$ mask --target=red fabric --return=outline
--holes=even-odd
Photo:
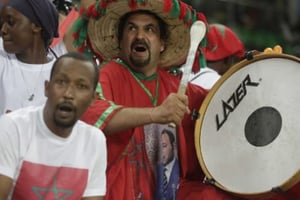
[[[208,38],[208,46],[205,48],[203,48],[203,53],[205,54],[205,58],[209,61],[217,61],[233,55],[235,55],[240,58],[243,57],[244,53],[245,53],[245,49],[243,44],[237,36],[229,27],[219,24],[213,24],[209,26],[208,34],[207,32]]]
[[[177,195],[177,199],[184,200],[238,200],[238,198],[231,195],[229,195],[217,188],[210,185],[207,185],[199,181],[190,181],[182,180],[180,184],[180,187]]]
[[[66,17],[63,21],[64,22],[60,23],[59,28],[59,37],[53,39],[52,43],[51,44],[52,49],[56,44],[57,44],[63,40],[64,36],[68,29],[73,23],[77,18],[79,14],[78,13],[74,8],[73,8]]]
[[[42,198],[46,200],[61,199],[81,199],[87,184],[88,176],[88,169],[81,169],[65,167],[56,167],[43,165],[24,161],[20,170],[19,176],[17,180],[12,199],[14,200],[31,199],[38,199]]]
[[[149,164],[144,145],[144,131],[143,127],[139,127],[111,136],[107,136],[108,155],[107,184],[107,190],[106,199],[113,200],[121,200],[136,199],[140,197],[143,199],[150,200],[154,199],[155,178],[152,169]],[[224,193],[212,188],[212,186],[200,184],[204,176],[199,164],[196,154],[194,139],[194,129],[195,121],[192,121],[190,116],[184,116],[185,127],[178,127],[179,147],[179,157],[181,168],[181,176],[179,194],[188,193],[193,197],[193,192],[206,196],[211,194],[213,199],[228,199]],[[129,107],[151,107],[152,105],[149,97],[125,67],[115,62],[111,62],[100,68],[100,82],[103,90],[103,94],[106,99],[111,100],[117,104]],[[179,84],[179,79],[165,71],[158,71],[159,83],[159,89],[158,104],[162,103],[169,93],[177,91]],[[191,110],[195,109],[198,110],[207,92],[207,91],[197,86],[188,85],[187,92],[189,99],[189,106]],[[108,109],[109,102],[102,100],[98,100],[94,106],[90,107],[82,119],[92,124]],[[156,80],[143,82],[153,95],[155,92]],[[116,110],[112,110],[105,120],[106,121],[113,116]],[[178,199],[185,199],[184,196],[179,195]],[[190,184],[189,186],[183,188],[186,184]],[[192,185],[192,190],[187,189]],[[106,125],[101,125],[102,129]],[[141,197],[139,192],[143,192]],[[199,195],[197,199],[202,198]]]
[[[274,197],[268,200],[296,200],[300,199],[300,182],[294,186],[286,192],[279,194]]]

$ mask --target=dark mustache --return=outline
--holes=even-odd
[[[138,39],[134,41],[133,42],[131,46],[131,50],[132,48],[133,50],[134,46],[138,45],[142,45],[143,46],[147,49],[149,49],[149,47],[145,40],[143,39]]]
[[[57,108],[68,108],[72,110],[76,110],[76,107],[73,105],[74,104],[68,101],[66,101],[59,103],[57,106]]]

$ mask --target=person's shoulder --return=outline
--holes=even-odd
[[[80,120],[78,120],[77,123],[78,129],[85,133],[90,134],[89,136],[93,138],[94,137],[100,138],[101,139],[105,138],[104,133],[100,129],[85,122]]]
[[[130,73],[125,64],[116,60],[109,60],[111,61],[102,62],[99,66],[100,79],[111,79],[115,81],[116,83],[121,77],[125,78],[128,78],[128,76]]]
[[[53,65],[56,60],[57,60],[58,56],[54,51],[54,53],[52,52],[48,52],[47,56],[48,62],[47,61],[46,65],[51,65],[51,69]]]
[[[41,106],[30,106],[22,108],[13,111],[9,113],[2,114],[0,117],[0,124],[4,123],[5,124],[14,124],[17,126],[21,126],[21,125],[25,124],[29,125],[38,114],[39,110],[43,109],[42,108]]]
[[[73,140],[77,141],[80,145],[80,146],[84,147],[84,153],[90,156],[95,157],[99,156],[103,157],[104,153],[106,154],[106,138],[103,132],[99,129],[80,120],[78,120],[75,126],[74,128],[73,126],[73,132],[75,129],[75,132],[71,133],[76,135],[76,139]]]
[[[207,76],[211,76],[219,78],[220,76],[217,71],[214,70],[208,67],[204,68],[203,68],[196,74],[194,75],[197,76],[202,76],[200,77]]]
[[[161,78],[168,80],[168,81],[172,81],[178,83],[180,80],[181,79],[179,75],[171,73],[169,71],[159,68],[157,71],[157,72]]]
[[[75,133],[77,136],[77,140],[81,142],[83,146],[84,145],[88,147],[86,149],[85,147],[85,152],[93,152],[98,154],[102,154],[103,151],[106,151],[106,138],[104,134],[100,129],[86,123],[80,120],[78,120],[76,124],[76,128],[73,128],[73,130],[77,129],[77,133]]]
[[[123,67],[122,68],[122,63],[117,61],[119,60],[117,59],[111,59],[113,60],[103,61],[103,62],[99,64],[99,69],[103,71],[107,71],[105,70],[109,71],[113,68],[118,69],[122,69]]]
[[[165,89],[170,92],[177,92],[179,84],[180,84],[180,76],[178,76],[167,71],[163,69],[158,69],[157,72],[159,79],[159,86],[163,87]]]
[[[193,75],[193,76],[190,80],[190,81],[192,84],[200,86],[206,89],[211,89],[216,82],[218,81],[221,76],[215,71],[214,70],[207,67],[202,69],[197,73]]]
[[[217,71],[214,70],[209,68],[205,68],[205,72],[204,69],[202,73],[200,76],[201,76],[203,80],[210,82],[213,84],[219,79],[220,79],[221,75],[219,75]]]
[[[55,56],[59,57],[63,55],[68,52],[64,42],[62,41],[58,43],[53,47],[50,48],[53,50],[53,51],[55,55]]]
[[[28,106],[26,107],[20,108],[16,110],[15,110],[12,112],[5,114],[13,118],[13,117],[17,117],[21,116],[20,117],[24,116],[29,115],[32,113],[36,113],[37,112],[41,109],[43,108],[40,106]]]

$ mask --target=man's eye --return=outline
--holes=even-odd
[[[133,26],[129,26],[128,29],[130,31],[135,31],[137,29]]]
[[[11,18],[10,17],[7,21],[8,25],[9,25],[11,26],[15,24],[15,20]]]
[[[65,85],[66,83],[66,81],[62,79],[59,79],[55,81],[58,85]]]
[[[83,84],[79,84],[76,86],[80,89],[87,89],[89,87],[87,85]]]
[[[154,31],[153,27],[148,27],[147,30],[149,32],[154,32]]]

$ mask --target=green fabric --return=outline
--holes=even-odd
[[[172,9],[170,13],[171,17],[176,18],[180,16],[180,6],[178,1],[177,0],[173,0],[173,4]]]
[[[73,43],[75,47],[80,47],[84,42],[87,38],[87,20],[86,20],[81,17],[82,18],[80,18],[74,22],[74,23],[72,27],[73,32],[77,33],[78,34],[78,38],[76,39],[74,39]]]
[[[184,20],[185,22],[189,22],[191,19],[192,13],[191,15],[191,10],[189,9],[187,9],[187,12]]]
[[[100,128],[103,124],[108,116],[116,109],[120,108],[122,106],[116,106],[115,104],[111,103],[111,106],[106,110],[102,114],[98,119],[96,123],[94,125],[95,127]]]
[[[122,106],[118,106],[116,105],[111,101],[109,101],[109,102],[111,106],[106,110],[102,114],[95,123],[94,126],[98,128],[100,128],[105,121],[108,116],[116,109],[120,108]],[[100,99],[105,100],[105,97],[104,97],[102,88],[100,83],[98,83],[97,86],[96,90],[100,98]]]
[[[207,64],[204,54],[203,55],[202,51],[200,51],[199,56],[199,64],[201,68],[205,68],[207,65]]]

